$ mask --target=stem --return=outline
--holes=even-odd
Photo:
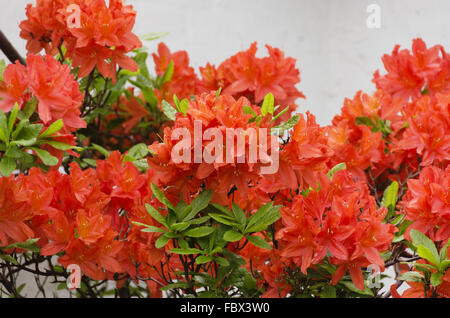
[[[21,64],[26,65],[25,61],[20,55],[16,49],[15,49],[7,38],[1,30],[0,31],[0,48],[5,55],[9,60],[11,63],[15,63],[18,60]]]

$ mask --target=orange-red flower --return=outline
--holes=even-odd
[[[304,274],[311,265],[321,262],[330,253],[332,263],[338,266],[332,281],[335,285],[349,269],[351,277],[356,287],[364,289],[361,267],[366,267],[370,264],[378,265],[384,271],[384,263],[379,253],[388,249],[392,239],[395,229],[394,225],[382,223],[387,212],[385,208],[377,209],[374,198],[368,195],[368,189],[362,182],[354,182],[348,171],[338,171],[330,182],[326,176],[321,177],[319,190],[311,190],[305,195],[296,195],[291,206],[282,209],[282,219],[283,225],[275,236],[279,242],[282,258],[299,266]]]
[[[425,167],[420,174],[419,179],[412,179],[408,180],[408,191],[403,201],[406,213],[406,220],[414,221],[408,229],[407,236],[411,229],[416,229],[427,235],[436,241],[442,241],[446,242],[450,237],[450,168],[448,167],[444,170],[437,167]]]
[[[115,79],[117,66],[133,71],[137,71],[137,64],[125,54],[143,45],[132,31],[135,21],[136,14],[131,5],[123,5],[122,0],[115,0],[109,1],[109,7],[104,0],[92,0],[88,1],[78,0],[74,1],[68,0],[39,0],[35,6],[27,5],[27,19],[20,23],[21,37],[27,40],[27,50],[31,53],[37,53],[44,48],[48,54],[55,55],[62,44],[67,49],[65,57],[71,58],[73,67],[79,67],[78,76],[85,77],[96,67],[100,73],[106,77]],[[72,5],[76,5],[77,11],[72,10]],[[73,18],[79,12],[79,17]],[[80,25],[75,25],[77,20]]]
[[[59,119],[63,120],[64,125],[61,133],[67,133],[72,132],[80,128],[86,127],[86,123],[80,118],[80,107],[82,103],[83,97],[79,89],[79,84],[75,81],[68,65],[61,64],[52,56],[48,55],[44,56],[29,54],[27,58],[27,65],[24,66],[18,63],[8,65],[5,71],[4,81],[0,83],[0,96],[2,99],[0,102],[0,109],[4,111],[10,111],[17,101],[20,110],[31,97],[37,98],[37,112],[43,123],[47,125]]]
[[[431,94],[447,91],[450,87],[449,56],[444,50],[442,46],[438,45],[428,48],[422,39],[414,39],[412,46],[412,52],[406,49],[400,50],[400,45],[396,45],[391,55],[384,55],[382,61],[388,74],[381,76],[378,70],[375,72],[373,82],[381,89],[385,90],[395,97],[399,97],[406,101],[410,98],[414,99],[419,98],[425,89]]]
[[[189,98],[193,95],[201,92],[199,80],[193,68],[189,64],[189,57],[186,51],[170,52],[169,48],[163,43],[159,43],[157,53],[152,54],[155,65],[156,74],[161,77],[167,70],[171,61],[173,64],[173,72],[170,81],[165,82],[158,88],[154,89],[155,94],[159,102],[165,100],[170,103],[172,102],[174,93],[179,99]]]

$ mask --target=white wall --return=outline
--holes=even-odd
[[[140,35],[150,32],[168,31],[169,35],[164,40],[172,50],[187,49],[194,67],[205,65],[207,61],[218,63],[240,50],[247,49],[252,41],[258,41],[261,54],[265,53],[264,43],[284,49],[286,54],[295,57],[301,70],[301,82],[298,87],[308,98],[300,102],[300,111],[309,110],[317,116],[320,123],[325,124],[329,123],[334,114],[338,112],[344,97],[352,97],[359,88],[370,92],[375,88],[371,82],[373,72],[382,66],[380,58],[383,53],[389,53],[396,43],[409,47],[413,38],[422,37],[429,45],[440,43],[450,48],[450,18],[450,1],[445,0],[259,0],[126,0],[137,9],[136,33]],[[21,53],[25,55],[25,42],[20,39],[18,25],[25,16],[25,5],[34,0],[0,0],[1,8],[0,28],[6,34]],[[381,29],[368,29],[366,25],[367,14],[366,9],[371,2],[381,6]],[[153,50],[157,43],[146,43]]]

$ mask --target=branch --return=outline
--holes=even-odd
[[[7,38],[1,30],[0,31],[0,48],[2,51],[4,53],[11,63],[14,63],[18,60],[21,64],[25,65],[25,61],[20,55],[16,49],[15,49]]]

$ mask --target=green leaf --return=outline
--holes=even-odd
[[[178,243],[180,248],[183,249],[189,249],[190,247],[189,248],[189,243],[185,240],[181,238],[177,240]]]
[[[183,231],[188,228],[191,224],[187,222],[178,222],[180,223],[175,223],[170,226],[172,230],[177,231]]]
[[[40,247],[35,243],[39,240],[39,238],[36,238],[32,239],[28,239],[27,241],[14,243],[9,245],[5,247],[1,247],[1,249],[9,249],[18,248],[28,250],[34,252],[38,252],[40,251]]]
[[[1,109],[0,112],[0,140],[2,140],[5,144],[9,144],[9,132],[6,115],[5,114]]]
[[[159,249],[160,248],[164,247],[170,240],[170,238],[168,237],[164,234],[162,235],[157,239],[155,243],[155,247]]]
[[[412,240],[413,245],[417,248],[417,251],[420,257],[424,258],[437,266],[438,266],[440,262],[440,258],[437,250],[435,245],[432,240],[425,235],[419,231],[413,229],[410,233]],[[422,248],[419,247],[422,246]]]
[[[248,220],[248,223],[245,230],[246,233],[257,232],[264,230],[270,225],[277,221],[281,216],[279,212],[279,206],[273,207],[273,201],[259,208],[257,212],[252,215]]]
[[[243,108],[243,113],[245,114],[249,114],[253,116],[257,116],[257,114],[250,106],[246,105],[244,105]]]
[[[24,140],[26,139],[15,140],[10,143],[21,146],[27,147],[31,146],[35,144],[37,140],[36,138],[31,138],[33,139]]]
[[[190,206],[191,206],[191,210],[186,210],[187,214],[186,215],[182,214],[182,220],[187,221],[191,219],[197,215],[197,213],[198,213],[207,207],[212,198],[212,194],[213,194],[211,190],[205,190],[200,193],[192,202]]]
[[[152,109],[157,109],[158,105],[158,101],[155,95],[153,90],[149,87],[141,87],[141,91],[144,97],[145,101],[149,104]]]
[[[151,189],[153,193],[158,200],[160,202],[166,206],[173,210],[175,210],[174,206],[172,204],[166,197],[162,191],[156,185],[152,183],[151,185]]]
[[[150,76],[146,62],[146,61],[148,57],[148,53],[144,51],[140,51],[142,52],[137,53],[135,57],[133,58],[138,66],[139,68],[138,74],[139,74],[146,78],[146,79],[150,79]],[[129,76],[135,76],[134,75],[134,74],[127,73],[130,72],[123,69],[122,68],[120,75],[123,73],[123,74],[130,75],[128,76],[123,76],[119,81],[117,81],[115,86],[113,86],[113,89],[117,91],[121,91],[121,90],[125,85],[126,81],[129,79]]]
[[[173,93],[173,101],[177,109],[178,108],[179,108],[180,101],[175,93],[174,95]]]
[[[261,113],[264,117],[265,116],[268,114],[272,114],[273,116],[274,108],[274,96],[272,93],[268,93],[264,98],[261,108]]]
[[[178,107],[178,111],[184,114],[185,116],[189,107],[189,100],[185,98],[186,99],[184,99],[179,103],[177,109]]]
[[[323,287],[321,291],[321,298],[336,298],[336,289],[335,287],[330,285],[327,285]]]
[[[249,290],[257,289],[257,281],[251,276],[253,275],[247,274],[249,275],[245,275],[244,279],[244,283],[245,287]]]
[[[16,159],[22,158],[25,155],[24,152],[19,149],[16,145],[12,144],[10,144],[7,148],[5,154],[5,156]]]
[[[230,266],[230,264],[228,260],[222,257],[216,257],[215,260],[215,262],[222,266],[226,266],[224,267]]]
[[[21,295],[20,294],[26,285],[26,283],[21,284],[19,287],[16,288],[17,294]]]
[[[344,162],[336,165],[331,169],[328,171],[327,175],[331,180],[335,173],[341,170],[345,170],[346,168],[346,163]]]
[[[437,268],[434,266],[436,265],[426,264],[420,264],[416,263],[414,266],[416,271],[419,271],[425,275],[429,277],[431,275],[431,271],[430,268],[433,269]]]
[[[385,262],[390,259],[391,255],[392,257],[392,253],[391,251],[388,251],[381,253],[381,256],[384,262]]]
[[[447,251],[450,246],[450,239],[448,239],[447,243],[441,248],[440,253],[440,258],[441,262],[447,259]]]
[[[379,117],[377,120],[377,128],[374,130],[378,130],[382,132],[383,136],[389,136],[392,132],[391,127],[390,129],[391,123],[389,120],[381,120]]]
[[[93,167],[97,167],[97,164],[95,159],[87,158],[83,158],[82,161],[89,165]]]
[[[16,128],[12,133],[12,140],[17,139],[17,137],[21,134],[23,129],[26,128],[30,129],[29,128],[29,126],[31,126],[28,119],[22,119],[16,127]],[[42,125],[40,125],[39,129],[35,129],[37,132],[31,136],[31,133],[26,134],[24,134],[29,136],[22,136],[23,139],[30,139],[29,137],[33,138],[35,141],[42,128]],[[34,129],[31,130],[34,131]]]
[[[174,211],[170,209],[169,208],[166,217],[166,221],[169,227],[171,228],[171,226],[177,223],[177,219],[176,215]]]
[[[365,116],[360,116],[362,117],[356,117],[355,122],[358,125],[364,125],[372,128],[376,128],[376,124],[374,123],[373,122],[370,118]]]
[[[49,166],[53,166],[57,164],[58,164],[58,158],[55,157],[48,152],[48,151],[34,147],[30,147],[30,149],[32,149],[45,165]]]
[[[168,119],[173,120],[171,121],[175,120],[177,111],[176,110],[171,104],[164,100],[163,99],[161,103],[162,105],[162,110]]]
[[[18,103],[16,102],[13,109],[12,109],[10,114],[9,117],[8,124],[8,128],[9,134],[11,134],[15,123],[16,121],[19,110]]]
[[[205,216],[203,217],[192,219],[186,222],[192,225],[197,225],[207,222],[210,218],[209,216]]]
[[[171,60],[168,65],[168,66],[165,71],[165,72],[161,78],[159,78],[159,83],[158,87],[159,87],[165,83],[171,81],[174,71],[174,64],[173,60]]]
[[[398,182],[394,181],[389,185],[384,192],[381,204],[387,208],[390,209],[395,209],[397,200],[397,197],[399,186]]]
[[[15,265],[19,265],[19,264],[16,259],[11,256],[7,254],[0,254],[0,259],[5,260],[3,261],[7,261]]]
[[[237,204],[233,203],[232,206],[232,210],[235,218],[239,225],[245,226],[246,222],[246,215],[245,213]]]
[[[238,224],[233,220],[235,219],[229,219],[231,218],[224,215],[216,213],[209,213],[209,216],[218,222],[227,225],[232,226],[236,226],[240,225]]]
[[[168,35],[170,33],[166,32],[152,32],[143,35],[139,37],[142,41],[152,41],[158,39],[159,39]]]
[[[132,223],[136,225],[142,226],[146,227],[140,230],[143,232],[147,232],[151,233],[155,232],[166,233],[167,231],[163,229],[153,226],[145,224],[139,222],[133,221]]]
[[[161,224],[167,227],[167,223],[164,217],[152,206],[148,204],[145,204],[146,209],[147,211],[152,217],[154,219]]]
[[[174,248],[169,251],[169,252],[182,255],[186,255],[199,254],[203,253],[202,251],[196,248]]]
[[[143,143],[139,143],[130,148],[127,154],[135,159],[140,159],[146,156],[147,156],[148,152],[149,152],[148,147],[147,145]]]
[[[199,255],[201,256],[196,257],[196,261],[195,259],[196,264],[204,264],[209,262],[213,260],[213,257],[211,256]]]
[[[41,138],[45,138],[50,136],[54,134],[62,129],[64,124],[62,119],[58,119],[58,120],[52,123],[39,137]]]
[[[0,174],[5,177],[9,177],[16,168],[16,163],[14,159],[10,157],[4,156],[3,156],[0,161]]]
[[[29,119],[31,116],[35,111],[37,107],[38,101],[36,97],[32,97],[25,105],[25,106],[22,110],[23,116],[24,117],[20,119]]]
[[[341,285],[343,285],[351,291],[358,294],[362,295],[373,296],[373,292],[370,289],[366,288],[363,290],[358,289],[353,283],[352,281],[342,281],[342,280],[338,283]]]
[[[140,159],[133,161],[133,163],[139,171],[144,172],[148,170],[149,169],[149,165],[148,164],[147,159]]]
[[[266,241],[262,238],[258,236],[246,236],[249,242],[258,247],[265,249],[272,249],[272,246]]]
[[[449,266],[450,268],[450,260],[442,260],[439,267],[439,271],[443,273],[444,272],[446,271]]]
[[[50,141],[44,141],[43,143],[47,144],[58,150],[66,151],[70,149],[82,150],[83,148],[78,147],[70,145],[66,143],[52,140],[48,140]]]
[[[192,208],[186,202],[182,201],[181,201],[176,205],[175,210],[177,217],[178,220],[183,220],[185,215],[190,212]]]
[[[233,213],[227,208],[216,203],[211,203],[211,204],[213,207],[227,215],[232,217],[233,215]]]
[[[159,289],[162,291],[168,291],[173,289],[182,288],[189,288],[189,284],[186,282],[177,282],[175,283],[174,283],[164,286]]]
[[[220,247],[216,247],[210,251],[209,254],[212,255],[219,253],[222,253],[223,249]]]
[[[211,234],[211,233],[215,231],[215,228],[213,227],[205,226],[202,226],[191,229],[187,230],[188,231],[183,232],[183,235],[190,237],[197,237],[195,238],[207,236]]]
[[[109,157],[110,153],[108,150],[101,146],[97,144],[93,143],[91,145],[93,149],[97,150],[100,153],[107,158]]]
[[[419,245],[417,248],[417,253],[421,258],[425,259],[430,262],[434,264],[435,266],[439,266],[439,259],[435,258],[435,255],[433,255],[433,252],[424,246],[423,245]]]
[[[421,282],[424,280],[424,276],[421,273],[413,271],[409,271],[411,272],[406,272],[401,274],[398,276],[398,280],[416,282]]]
[[[223,237],[224,240],[230,242],[235,242],[241,240],[243,236],[243,234],[233,230],[226,231]]]
[[[295,115],[290,118],[290,119],[283,123],[277,126],[271,128],[271,133],[275,133],[275,134],[279,135],[283,134],[286,130],[288,130],[292,128],[296,125],[300,118],[300,116],[299,115]]]
[[[442,279],[443,274],[439,272],[435,272],[431,275],[430,280],[430,281],[433,287],[435,287],[441,284],[443,280]]]
[[[222,87],[219,87],[219,88],[216,92],[215,100],[216,102],[219,97],[222,91]]]

